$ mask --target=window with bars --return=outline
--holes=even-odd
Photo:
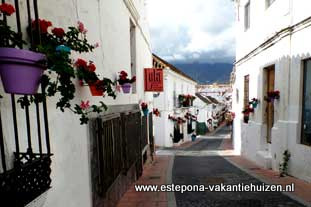
[[[304,61],[303,78],[303,93],[302,112],[302,128],[301,143],[307,145],[311,146],[311,59]]]
[[[249,104],[249,75],[245,75],[247,76],[244,76],[244,108],[246,108]]]
[[[246,32],[250,27],[250,2],[249,2],[245,5],[244,12],[244,26]]]

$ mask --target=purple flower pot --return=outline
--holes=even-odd
[[[28,50],[24,50],[13,48],[0,48],[0,73],[4,89],[6,93],[19,94],[27,94],[29,95],[36,94],[38,89],[43,72],[47,67],[41,62],[47,59],[44,54],[33,52]]]
[[[130,93],[131,85],[130,83],[126,83],[121,85],[123,92],[123,93],[127,94]]]

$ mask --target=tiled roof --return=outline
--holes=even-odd
[[[211,102],[216,104],[220,104],[220,102],[216,99],[210,96],[206,96],[206,98],[210,100]]]
[[[196,96],[197,97],[205,103],[208,104],[212,104],[212,102],[208,99],[200,94],[201,93],[197,93],[195,94]]]
[[[173,65],[169,63],[161,58],[154,54],[153,55],[153,59],[157,60],[155,61],[159,61],[161,62],[168,67],[173,71],[186,78],[197,83],[197,81],[192,78],[188,75],[183,72],[179,69],[177,68]]]

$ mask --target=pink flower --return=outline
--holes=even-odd
[[[81,86],[85,85],[84,84],[83,80],[79,80],[79,85]]]
[[[80,108],[83,110],[85,110],[89,108],[90,107],[89,102],[90,101],[83,102],[85,101],[81,101]]]
[[[98,48],[99,47],[99,43],[97,43],[99,42],[95,43],[94,48]]]
[[[86,29],[85,28],[83,23],[79,21],[78,22],[78,28],[79,32],[83,33],[83,34],[87,33],[88,30]]]
[[[117,84],[116,89],[119,93],[121,91],[121,87],[122,86],[118,85]]]

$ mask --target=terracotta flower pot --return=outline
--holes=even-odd
[[[127,94],[130,93],[131,88],[131,84],[129,83],[125,83],[121,85],[123,92],[123,93]]]
[[[29,95],[36,94],[40,83],[41,79],[43,73],[46,68],[46,64],[43,64],[46,59],[45,55],[40,53],[33,52],[28,50],[24,50],[13,48],[0,48],[0,73],[4,89],[6,93],[19,94],[27,94]]]
[[[103,96],[103,90],[101,90],[97,89],[96,85],[94,84],[89,84],[89,86],[92,96]]]

